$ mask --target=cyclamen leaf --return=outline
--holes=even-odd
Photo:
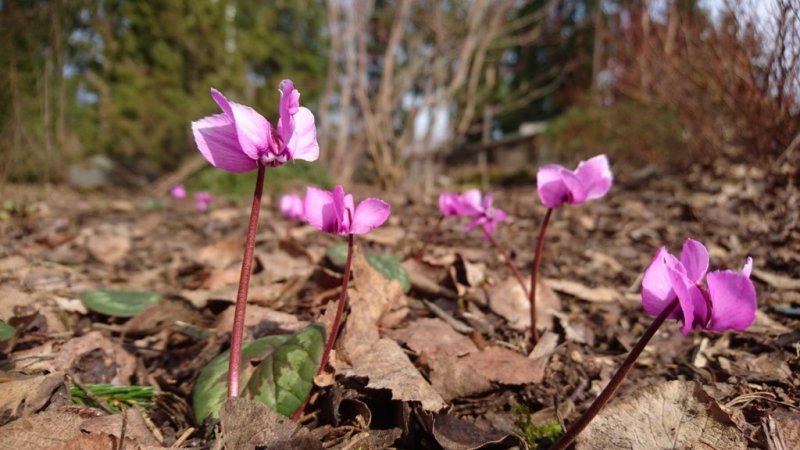
[[[113,290],[95,290],[84,293],[81,299],[87,308],[99,313],[111,316],[125,318],[134,316],[151,304],[157,302],[161,297],[160,293],[153,292],[125,291]]]
[[[3,321],[0,321],[0,341],[9,339],[15,335],[16,329],[10,325],[9,325]]]
[[[309,393],[313,385],[313,378],[319,365],[324,344],[324,327],[320,324],[312,324],[293,335],[276,335],[264,337],[244,344],[242,351],[242,370],[240,374],[240,394],[261,402],[272,409],[288,416],[299,406]],[[196,383],[193,396],[193,407],[197,421],[201,423],[208,417],[218,417],[220,407],[227,398],[227,377],[230,351],[226,351],[214,358],[201,372]],[[255,367],[252,363],[262,361]]]
[[[402,267],[400,257],[397,255],[389,253],[367,253],[365,257],[369,264],[380,273],[388,280],[397,280],[401,283],[404,292],[408,292],[411,288],[411,286],[407,271]],[[347,244],[337,244],[326,249],[326,254],[333,264],[342,268],[346,262],[347,250]]]
[[[272,409],[284,415],[289,416],[301,405],[312,389],[314,376],[320,363],[325,341],[324,327],[319,324],[313,324],[300,331],[280,346],[256,368],[246,386],[245,393],[248,397],[260,402]]]

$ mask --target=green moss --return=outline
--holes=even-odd
[[[562,433],[562,429],[559,423],[555,419],[542,425],[538,425],[531,420],[531,411],[523,405],[518,405],[513,408],[513,412],[515,416],[515,426],[512,431],[525,440],[530,449],[545,448],[549,447]]]

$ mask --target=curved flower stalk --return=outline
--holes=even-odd
[[[316,131],[313,114],[299,103],[300,93],[294,86],[291,80],[283,80],[280,84],[279,118],[275,127],[253,108],[229,100],[218,90],[211,88],[211,95],[223,113],[208,116],[192,122],[192,132],[198,149],[205,159],[215,167],[232,172],[246,172],[254,169],[258,170],[248,226],[232,328],[228,377],[228,397],[239,396],[239,379],[245,314],[250,276],[252,271],[253,256],[263,188],[265,168],[279,166],[296,159],[315,162],[319,155],[319,146],[316,139]]]
[[[318,371],[320,374],[325,367],[338,334],[345,305],[347,290],[349,281],[353,247],[353,236],[357,234],[365,234],[385,223],[391,212],[391,206],[382,200],[375,198],[368,198],[362,201],[356,207],[352,194],[346,194],[343,188],[337,185],[333,191],[325,191],[320,189],[309,187],[306,193],[304,203],[304,218],[312,226],[324,232],[337,235],[343,235],[348,237],[348,251],[345,266],[340,297],[331,332],[327,339]]]
[[[536,327],[536,300],[535,295],[536,278],[540,264],[546,230],[554,209],[566,203],[577,204],[603,197],[610,189],[613,184],[613,176],[610,169],[609,161],[605,155],[598,155],[586,161],[581,161],[574,171],[559,165],[553,164],[543,165],[537,172],[537,190],[540,200],[548,209],[542,222],[537,239],[531,273],[529,297],[531,320],[531,344],[534,345],[538,339],[538,333]]]
[[[707,272],[709,260],[706,248],[698,241],[688,239],[684,244],[679,260],[664,248],[659,249],[645,273],[642,283],[642,304],[646,312],[657,317],[637,343],[604,389],[590,407],[550,449],[563,450],[569,446],[612,397],[649,341],[667,318],[683,321],[681,332],[685,334],[694,329],[720,332],[728,330],[743,331],[754,322],[757,304],[755,287],[749,278],[754,261],[748,257],[741,271],[726,270]]]

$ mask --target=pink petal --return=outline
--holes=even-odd
[[[461,215],[473,215],[482,212],[482,193],[477,189],[473,189],[465,191],[460,196]]]
[[[454,193],[449,193],[445,192],[440,194],[439,199],[439,209],[442,215],[447,216],[454,216],[459,215],[460,211],[459,199],[459,195]]]
[[[288,194],[282,196],[280,200],[280,209],[282,213],[287,219],[294,220],[301,219],[303,216],[303,200],[296,194]]]
[[[235,128],[229,117],[223,113],[205,117],[197,121],[192,122],[192,130],[197,147],[206,160],[214,166],[232,172],[245,172],[257,168],[257,162],[246,155],[241,149]]]
[[[687,276],[678,266],[675,268],[669,268],[668,271],[672,286],[679,300],[679,308],[675,308],[681,312],[684,324],[680,331],[685,335],[694,328],[703,327],[707,320],[708,312],[704,297],[700,290]]]
[[[391,211],[390,205],[382,200],[375,198],[367,198],[359,203],[355,210],[352,224],[350,228],[350,233],[355,234],[364,234],[385,223],[389,216]]]
[[[542,203],[551,208],[555,208],[567,202],[575,204],[583,202],[586,198],[586,191],[574,173],[559,165],[551,164],[540,167],[537,173],[537,191]]]
[[[301,106],[293,118],[294,122],[294,128],[290,138],[287,144],[288,149],[294,159],[309,161],[314,161],[318,159],[319,155],[319,145],[316,138],[316,129],[314,117],[310,110]],[[278,125],[279,129],[282,127],[283,117],[280,118]]]
[[[705,246],[701,243],[692,239],[687,239],[684,244],[680,256],[680,260],[686,271],[687,275],[692,282],[696,283],[700,283],[704,277],[708,269],[709,263],[709,255]]]
[[[599,198],[605,195],[610,189],[613,183],[613,176],[611,172],[608,159],[605,155],[599,155],[579,164],[575,172],[576,177],[580,180],[586,193],[585,201]]]
[[[298,111],[299,107],[299,101],[300,93],[295,89],[292,81],[287,79],[280,83],[281,98],[279,104],[279,118],[278,127],[279,133],[283,142],[288,142],[294,133],[295,128],[295,124],[292,118]]]
[[[707,328],[714,331],[736,330],[743,331],[754,322],[757,308],[755,287],[750,279],[742,273],[728,270],[724,271],[715,271],[708,274],[707,278],[709,294],[712,304],[711,319]]]
[[[336,231],[331,231],[336,228],[336,214],[333,204],[333,193],[312,187],[308,187],[305,195],[303,208],[304,210],[304,217],[307,222],[314,227],[322,231],[327,232],[336,233]]]
[[[653,316],[657,316],[677,295],[672,288],[672,282],[668,271],[670,267],[674,267],[680,264],[675,257],[668,252],[666,247],[661,247],[657,252],[650,264],[646,270],[642,280],[642,303],[643,307],[647,313]],[[681,312],[677,310],[672,312],[669,317],[671,319],[678,319],[682,317]]]
[[[753,264],[753,260],[752,257],[748,257],[745,264],[742,269],[742,273],[745,277],[749,278],[751,274]]]
[[[261,154],[268,146],[271,141],[271,128],[269,122],[251,107],[230,101],[219,91],[212,89],[212,97],[218,104],[224,112],[232,121],[235,127],[240,147],[245,154],[254,160],[258,160]]]

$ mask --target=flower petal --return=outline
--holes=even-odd
[[[707,278],[709,294],[712,304],[711,319],[707,328],[714,331],[736,330],[743,331],[754,322],[757,307],[756,298],[756,291],[752,282],[744,273],[726,270],[724,271],[715,271],[708,274]]]
[[[296,159],[308,161],[314,161],[318,159],[319,155],[319,145],[316,136],[316,129],[314,117],[310,110],[304,107],[300,107],[298,111],[293,117],[294,123],[293,132],[286,146],[290,153],[292,159]],[[283,125],[283,117],[281,117],[278,124],[279,130]]]
[[[240,147],[236,131],[230,118],[223,113],[205,117],[197,121],[192,122],[192,130],[197,148],[207,161],[215,167],[232,172],[245,172],[257,168],[257,162],[246,155]]]
[[[680,331],[685,335],[694,328],[701,328],[705,326],[707,319],[708,311],[703,294],[700,290],[687,276],[678,266],[675,268],[669,268],[668,271],[672,286],[679,300],[679,309],[682,314],[684,324]]]
[[[471,189],[464,192],[460,195],[460,199],[461,215],[472,215],[482,213],[482,195],[479,189]]]
[[[385,223],[389,216],[391,211],[390,205],[382,200],[375,198],[367,198],[359,203],[355,210],[353,220],[350,229],[350,233],[355,234],[364,234]]]
[[[277,126],[282,142],[288,142],[294,133],[295,123],[292,117],[298,112],[299,106],[299,101],[300,93],[295,89],[292,80],[285,79],[280,84],[279,90],[281,94],[279,105],[279,121]]]
[[[439,196],[439,210],[443,216],[456,216],[460,214],[459,195],[455,193],[442,192]]]
[[[291,194],[283,195],[280,200],[280,209],[283,215],[288,219],[293,220],[297,220],[303,218],[303,201],[299,195],[293,193]]]
[[[745,264],[742,269],[742,273],[745,277],[749,278],[751,274],[753,264],[753,260],[752,257],[748,257],[746,260]]]
[[[314,227],[322,231],[335,234],[339,234],[337,216],[334,208],[333,193],[308,186],[304,201],[304,217],[307,222]]]
[[[687,239],[684,244],[680,256],[680,260],[683,265],[690,280],[696,284],[701,282],[707,272],[709,264],[709,255],[705,246],[701,243],[692,239]]]
[[[643,307],[647,313],[653,316],[657,316],[677,295],[672,287],[672,282],[668,271],[669,267],[674,267],[679,264],[676,258],[667,251],[666,247],[662,247],[657,252],[644,274],[642,281],[642,303]],[[678,319],[682,317],[680,311],[676,310],[668,316],[671,319]]]
[[[610,189],[613,183],[613,176],[610,169],[608,158],[604,155],[599,155],[580,163],[576,169],[575,174],[582,184],[586,193],[585,201],[599,198],[605,195]]]
[[[251,107],[230,101],[217,91],[212,91],[212,96],[217,102],[223,110],[233,121],[237,134],[239,143],[244,153],[252,159],[258,160],[261,155],[269,146],[271,142],[271,127],[268,121],[260,114]]]
[[[575,174],[560,165],[551,164],[540,167],[537,173],[537,191],[542,203],[551,208],[555,208],[567,202],[577,204],[586,200],[586,191],[582,184]]]

